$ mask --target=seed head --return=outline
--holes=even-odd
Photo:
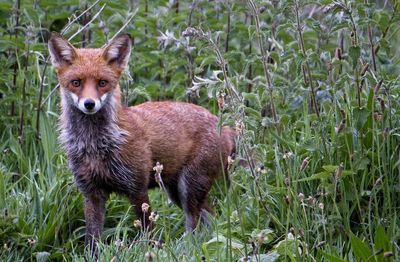
[[[27,240],[29,247],[33,247],[36,243],[36,240],[34,239],[29,239]]]
[[[299,231],[299,235],[302,237],[304,237],[305,233],[303,228],[300,228]]]
[[[245,127],[244,123],[240,120],[239,120],[235,122],[235,130],[237,134],[240,134]]]
[[[341,178],[343,171],[344,168],[343,161],[336,170],[335,173],[335,179],[337,180]]]
[[[154,222],[158,220],[159,216],[156,212],[151,212],[150,217],[149,215],[149,220],[152,222]]]
[[[190,27],[186,28],[182,33],[182,36],[185,37],[196,37],[200,36],[200,34],[199,30],[196,29],[192,27]]]
[[[284,200],[286,204],[290,204],[290,199],[289,195],[285,195]]]
[[[159,185],[162,181],[161,174],[163,170],[163,165],[158,162],[157,161],[156,166],[153,167],[153,169],[156,173],[155,174],[155,180]]]
[[[163,165],[158,162],[157,161],[156,166],[153,167],[153,169],[156,173],[161,174],[161,173],[163,170]]]
[[[285,185],[286,187],[290,187],[290,179],[287,175],[284,180]]]
[[[314,207],[316,204],[316,198],[312,197],[314,196],[310,196],[307,198],[308,204],[309,206]]]
[[[114,243],[117,248],[117,249],[121,249],[124,248],[124,242],[122,240],[118,239],[114,241]]]
[[[265,232],[261,231],[257,236],[257,238],[258,244],[262,244],[264,242],[266,234],[265,236]]]
[[[163,245],[162,241],[154,241],[154,247],[159,248],[157,249],[162,249]]]
[[[379,101],[382,113],[383,112],[384,112],[386,107],[385,106],[385,100],[383,98],[379,97],[376,99]]]
[[[342,59],[342,52],[341,48],[336,48],[335,55],[336,58],[340,60]]]
[[[360,75],[362,76],[366,75],[365,74],[369,68],[369,64],[367,62],[363,67]]]
[[[324,205],[321,201],[321,204],[320,202],[318,206],[322,211],[324,209]]]
[[[374,121],[379,122],[382,120],[382,114],[378,113],[379,112],[375,112],[374,111],[373,116]]]
[[[267,171],[263,165],[259,166],[256,170],[258,173],[265,174],[267,173]]]
[[[147,261],[154,261],[155,255],[153,252],[149,251],[147,253],[146,251],[145,257]]]
[[[134,223],[134,227],[137,228],[141,228],[142,225],[140,220],[135,220]]]
[[[149,210],[149,206],[150,208],[149,204],[145,203],[143,203],[141,207],[142,208],[142,212],[147,213]]]
[[[225,98],[226,94],[222,91],[223,92],[218,92],[217,94],[217,98],[218,106],[220,111],[223,111],[225,104]]]
[[[286,150],[284,154],[283,155],[283,159],[288,160],[292,158],[293,158],[294,154],[291,152]]]
[[[342,119],[338,127],[336,128],[335,129],[336,133],[338,134],[342,132],[346,125],[346,119]]]
[[[378,94],[379,91],[383,82],[383,80],[381,80],[375,85],[374,90],[375,95]]]
[[[301,166],[300,167],[300,171],[304,171],[304,169],[308,166],[309,162],[309,157],[306,157],[302,162]]]
[[[304,197],[305,197],[303,193],[300,193],[299,192],[298,197],[301,203],[304,203]]]

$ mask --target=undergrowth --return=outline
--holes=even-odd
[[[90,258],[83,248],[84,232],[83,199],[73,182],[64,153],[59,146],[57,126],[59,103],[57,80],[48,60],[46,43],[51,31],[60,32],[78,47],[99,47],[120,31],[130,33],[135,41],[130,64],[121,81],[124,105],[134,105],[150,100],[170,100],[185,101],[202,105],[219,116],[219,126],[230,125],[238,131],[236,159],[229,170],[230,188],[220,179],[213,188],[210,199],[216,213],[209,227],[201,227],[193,234],[184,234],[184,213],[169,201],[162,189],[151,191],[151,208],[159,214],[153,232],[143,232],[134,226],[135,217],[127,200],[114,194],[107,204],[106,225],[99,248],[101,261],[390,261],[400,259],[400,154],[399,150],[400,70],[400,7],[397,1],[258,1],[254,0],[186,1],[179,0],[135,1],[45,1],[1,0],[0,5],[0,152],[0,261],[48,260],[83,261]],[[248,162],[246,166],[238,165],[240,159]]]

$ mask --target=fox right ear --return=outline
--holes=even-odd
[[[129,34],[121,34],[113,39],[104,49],[103,54],[104,59],[110,64],[113,64],[123,70],[127,66],[129,59],[131,51],[132,45],[132,40]]]
[[[66,40],[62,38],[59,34],[55,33],[51,33],[50,39],[49,39],[48,43],[48,47],[51,58],[52,65],[55,67],[59,67],[66,63],[67,64],[71,64],[73,60],[76,55],[75,48]]]

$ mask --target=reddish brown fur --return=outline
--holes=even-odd
[[[227,159],[235,150],[233,129],[223,128],[219,136],[217,129],[217,118],[205,109],[194,104],[171,102],[149,102],[133,107],[121,107],[118,80],[125,66],[121,61],[129,55],[130,43],[119,44],[127,39],[120,38],[113,42],[105,49],[75,49],[59,37],[53,35],[49,42],[49,48],[62,90],[62,113],[61,120],[63,144],[67,151],[71,167],[78,185],[85,196],[85,215],[87,227],[87,241],[93,244],[93,240],[100,236],[104,220],[105,203],[110,192],[116,191],[127,195],[131,200],[138,218],[143,219],[143,226],[149,226],[149,212],[143,214],[141,207],[143,203],[149,203],[147,189],[156,186],[153,168],[158,161],[163,165],[162,178],[170,198],[185,211],[187,230],[194,230],[200,218],[207,221],[207,212],[213,212],[207,202],[207,196],[215,178],[224,171],[226,172]],[[71,92],[80,99],[98,99],[107,93],[115,99],[104,103],[104,108],[90,116],[79,111],[69,96]],[[96,130],[109,127],[124,133],[123,139],[111,136],[105,135],[100,141],[95,138]],[[106,50],[118,46],[119,57],[112,60]],[[107,152],[96,152],[102,148],[96,145],[97,141],[104,142]],[[76,79],[81,80],[81,86],[75,88],[70,82]],[[107,80],[106,87],[97,87],[98,80]],[[107,170],[114,163],[118,168]],[[80,136],[83,132],[87,137],[87,141]],[[115,113],[115,117],[110,117],[107,112]],[[80,143],[86,143],[84,148],[79,147]],[[87,124],[85,128],[80,127]],[[122,173],[118,174],[119,169]]]

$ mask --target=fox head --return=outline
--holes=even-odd
[[[129,60],[132,42],[129,34],[123,34],[116,37],[105,48],[93,49],[87,48],[81,49],[73,47],[68,41],[62,38],[59,34],[53,33],[49,39],[48,46],[52,64],[55,68],[61,88],[61,95],[64,103],[71,104],[86,114],[94,114],[107,104],[116,89],[119,91],[119,79]]]

